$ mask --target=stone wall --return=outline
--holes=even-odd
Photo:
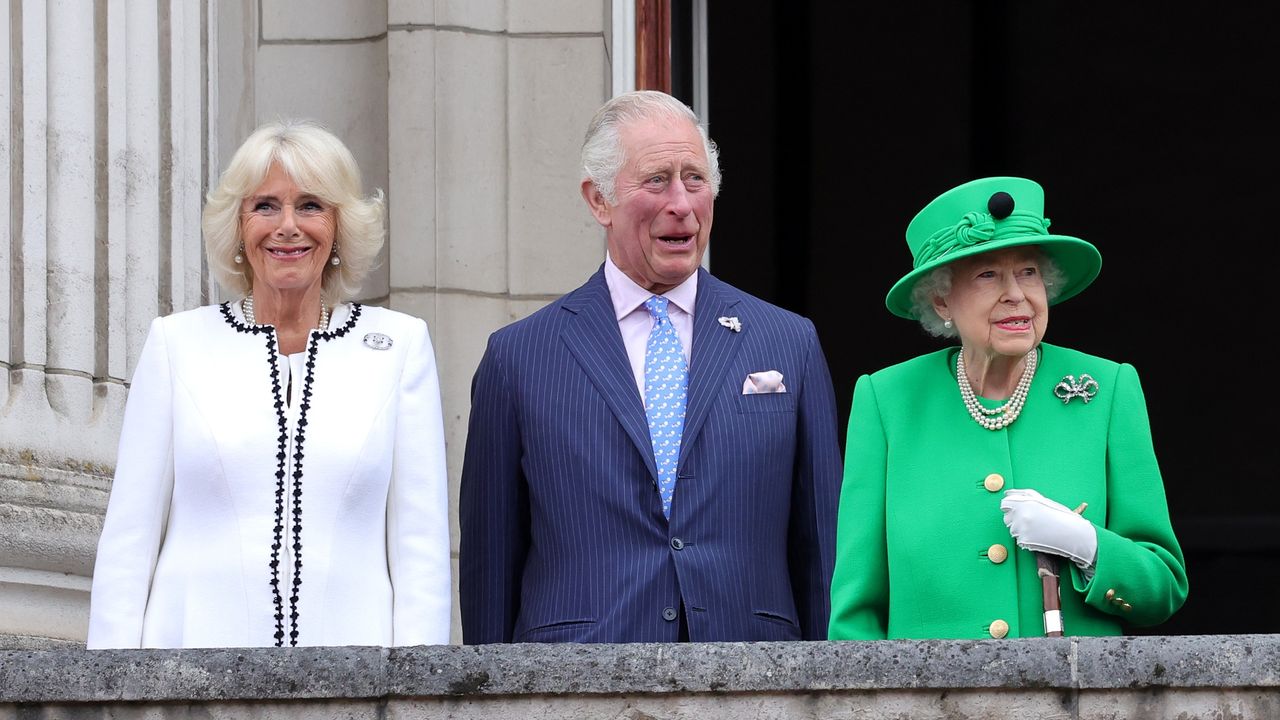
[[[131,373],[152,318],[224,299],[205,265],[199,223],[203,197],[244,137],[259,123],[280,117],[311,117],[328,125],[351,146],[369,188],[381,188],[388,196],[389,232],[386,249],[358,299],[423,317],[430,327],[441,378],[449,469],[455,502],[469,407],[470,381],[489,333],[580,284],[604,258],[604,238],[579,195],[578,149],[591,114],[611,93],[612,0],[233,0],[93,2],[78,0],[14,0],[0,3],[0,247],[0,647],[53,647],[82,644],[87,626],[88,590]]]
[[[747,720],[756,718],[863,719],[879,718],[1108,720],[1139,718],[1263,720],[1280,717],[1280,635],[861,642],[457,646],[117,651],[52,650],[0,652],[0,720],[84,718],[342,718],[631,719]]]

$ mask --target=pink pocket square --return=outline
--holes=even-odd
[[[770,370],[750,373],[743,384],[742,394],[783,393],[788,392],[783,382],[783,375],[775,370]]]

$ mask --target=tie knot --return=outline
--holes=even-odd
[[[651,316],[656,320],[660,320],[668,317],[668,306],[669,300],[663,296],[652,296],[643,303]]]

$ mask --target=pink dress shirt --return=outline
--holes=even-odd
[[[646,346],[654,322],[643,304],[653,294],[641,287],[623,273],[614,263],[610,257],[606,257],[604,272],[625,348],[640,396],[644,397],[644,363]],[[691,347],[693,323],[697,286],[696,271],[682,283],[663,295],[669,299],[668,313],[680,339],[686,361],[691,366]]]

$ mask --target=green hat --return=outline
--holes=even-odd
[[[970,181],[939,195],[914,217],[906,230],[906,240],[913,257],[913,269],[893,285],[886,298],[886,306],[894,315],[913,319],[911,294],[916,282],[933,269],[959,259],[1007,247],[1038,245],[1055,261],[1066,277],[1065,285],[1052,302],[1057,303],[1076,295],[1096,278],[1101,268],[1101,254],[1092,244],[1078,238],[1048,233],[1050,222],[1043,214],[1044,197],[1043,188],[1032,180],[1014,177],[990,177]]]

